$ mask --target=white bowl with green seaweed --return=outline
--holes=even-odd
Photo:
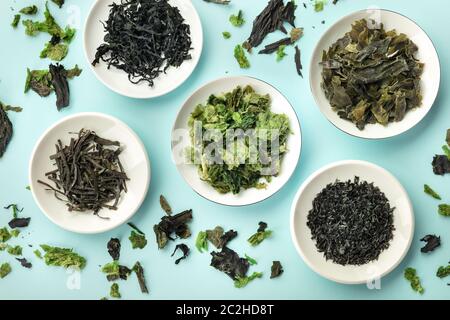
[[[295,110],[286,98],[276,89],[264,81],[245,76],[236,76],[217,79],[201,87],[188,98],[181,108],[174,123],[172,134],[172,156],[179,172],[192,189],[200,195],[209,200],[220,204],[232,206],[241,206],[253,204],[265,200],[280,190],[289,180],[297,166],[300,157],[301,145],[301,134],[300,125]]]
[[[437,96],[440,84],[440,64],[438,55],[432,42],[425,32],[413,21],[398,13],[381,9],[368,9],[355,12],[339,20],[324,33],[313,52],[310,67],[310,86],[317,105],[326,118],[336,127],[353,136],[369,139],[380,139],[392,137],[405,132],[417,125],[429,112]]]

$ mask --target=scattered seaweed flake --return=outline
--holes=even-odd
[[[16,258],[16,260],[20,262],[21,266],[28,269],[32,268],[32,263],[31,263],[25,258]]]
[[[21,17],[21,15],[19,14],[15,14],[12,23],[11,21],[11,25],[13,28],[17,28],[18,25],[20,21]]]
[[[230,241],[237,237],[238,233],[239,232],[232,230],[230,230],[226,232],[220,237],[219,249],[227,246]]]
[[[441,196],[432,189],[429,185],[425,184],[424,187],[424,192],[429,195],[435,199],[440,200],[442,200]]]
[[[46,173],[46,178],[56,186],[53,186],[39,179],[38,182],[54,193],[56,198],[67,203],[68,211],[85,212],[89,211],[101,218],[98,213],[103,209],[116,210],[123,193],[127,191],[126,183],[128,179],[120,160],[121,146],[119,142],[107,140],[98,136],[95,132],[89,130],[81,129],[75,138],[71,139],[69,145],[64,145],[60,139],[56,143],[56,153],[50,156],[50,160],[54,162],[56,169]]]
[[[172,210],[172,209],[166,198],[162,195],[160,195],[160,205],[164,212],[166,212],[167,215],[171,215],[173,213]]]
[[[11,239],[12,236],[8,229],[5,227],[4,227],[0,229],[0,243],[4,243]]]
[[[245,253],[245,258],[249,263],[251,265],[256,265],[258,264],[256,260],[255,259],[251,257],[246,254]]]
[[[444,175],[450,173],[450,160],[447,156],[443,155],[436,155],[433,159],[432,164],[433,168],[433,172],[437,175]]]
[[[0,279],[2,279],[9,275],[11,273],[12,269],[9,263],[3,263],[0,267]]]
[[[178,250],[181,250],[183,255],[183,256],[175,260],[175,264],[179,264],[181,260],[182,260],[186,259],[189,255],[190,251],[190,248],[185,244],[180,244],[176,245],[175,249],[172,254],[171,256],[173,257]]]
[[[150,86],[154,86],[154,80],[162,74],[167,72],[170,67],[180,67],[184,61],[192,58],[190,53],[192,43],[189,26],[181,15],[178,8],[169,4],[168,0],[149,0],[145,1],[123,0],[119,3],[111,3],[108,19],[102,23],[106,34],[104,40],[105,42],[98,47],[92,66],[96,65],[102,61],[106,63],[108,68],[114,67],[127,73],[130,82],[136,84],[144,82]]]
[[[237,278],[234,282],[234,286],[237,288],[243,288],[247,286],[250,282],[258,278],[260,278],[264,275],[260,272],[253,272],[250,276],[241,278],[242,277]]]
[[[449,261],[449,265],[445,267],[444,266],[440,266],[437,271],[436,274],[437,277],[442,279],[443,278],[450,276],[450,263]]]
[[[241,27],[245,22],[244,18],[243,17],[243,11],[239,9],[238,14],[232,14],[229,18],[230,23],[235,27]]]
[[[8,224],[11,229],[22,228],[28,227],[28,226],[30,222],[31,218],[13,218]]]
[[[389,201],[383,192],[372,183],[360,181],[359,177],[355,177],[353,181],[349,180],[345,182],[337,181],[326,186],[314,199],[307,218],[307,223],[318,251],[324,254],[325,258],[341,265],[363,265],[369,262],[377,260],[380,254],[389,247],[395,230],[393,222],[393,211],[396,209],[391,207]]]
[[[137,277],[140,288],[142,293],[144,293],[148,294],[149,292],[146,282],[144,272],[144,270],[140,262],[136,262],[132,269],[135,273]]]
[[[295,51],[294,60],[296,68],[296,70],[299,76],[303,78],[303,74],[302,72],[303,66],[301,60],[301,52],[298,46],[295,46]]]
[[[13,126],[7,114],[3,108],[0,108],[0,158],[2,158],[11,140],[13,133]]]
[[[216,248],[220,249],[221,247],[221,239],[224,234],[224,230],[222,227],[218,226],[217,226],[212,230],[207,230],[206,232],[207,236],[207,240],[211,242]]]
[[[118,283],[114,283],[111,285],[110,292],[110,297],[120,299],[121,297],[121,295],[119,289],[119,285]]]
[[[60,64],[55,65],[51,64],[49,68],[52,80],[52,85],[55,91],[57,99],[56,104],[58,111],[69,106],[70,98],[70,92],[67,77],[66,71],[63,65],[58,65]]]
[[[116,281],[120,279],[125,280],[127,280],[129,275],[131,274],[131,270],[127,267],[122,265],[120,265],[118,261],[114,261],[104,265],[101,269],[101,272],[105,274],[108,281]]]
[[[263,49],[258,52],[258,54],[271,54],[278,51],[280,47],[284,46],[289,45],[293,42],[292,41],[290,37],[287,37],[270,44],[266,45]]]
[[[108,252],[112,258],[112,259],[116,261],[119,260],[120,256],[120,252],[121,246],[120,240],[116,238],[111,238],[108,242],[107,244],[107,248]]]
[[[183,239],[190,238],[191,232],[187,223],[191,221],[193,217],[192,213],[192,209],[186,210],[178,214],[171,216],[163,216],[158,224],[153,227],[156,237],[157,244],[159,249],[164,249],[170,239],[173,241],[172,235],[173,233],[180,238]]]
[[[282,266],[280,262],[281,261],[273,261],[273,263],[271,267],[271,274],[270,279],[276,278],[280,276],[284,271]]]
[[[427,235],[419,241],[426,242],[426,244],[425,246],[421,248],[421,252],[424,253],[428,253],[433,251],[438,247],[442,244],[441,243],[440,236],[432,235]]]
[[[230,39],[231,37],[231,33],[227,31],[223,31],[222,34],[223,38],[226,39]]]
[[[412,289],[417,292],[421,294],[425,293],[424,292],[424,289],[421,284],[420,279],[417,275],[417,273],[416,269],[409,267],[405,269],[404,274],[405,279],[409,281]]]
[[[56,4],[59,8],[62,8],[63,4],[64,6],[65,0],[51,0],[52,2]]]
[[[130,234],[129,239],[132,245],[132,249],[142,249],[146,247],[147,243],[147,241],[145,235],[134,231],[133,229]]]
[[[47,245],[41,245],[42,250],[45,252],[44,257],[43,257],[46,264],[50,266],[58,266],[66,268],[72,267],[80,269],[80,270],[84,268],[86,264],[86,259],[75,252],[71,249],[65,248],[54,247]]]
[[[272,235],[272,231],[267,229],[268,226],[267,223],[261,221],[260,223],[259,221],[259,226],[256,233],[251,236],[248,240],[248,241],[252,246],[256,246],[263,242],[266,238],[268,238]]]
[[[450,204],[440,204],[438,208],[438,213],[442,216],[446,217],[450,217]]]
[[[245,278],[250,265],[247,259],[239,257],[237,253],[228,247],[224,247],[220,252],[211,251],[212,259],[210,265],[216,269],[227,274],[232,280],[236,280],[240,279]]]
[[[251,68],[250,67],[250,63],[242,46],[238,44],[238,45],[235,46],[234,52],[234,56],[240,67],[240,68],[245,69]]]
[[[21,9],[20,10],[19,12],[22,14],[29,15],[35,15],[38,11],[38,7],[35,5],[30,5],[32,6],[28,6]]]
[[[332,109],[341,118],[351,122],[360,130],[364,130],[367,124],[380,124],[386,127],[389,123],[402,121],[407,113],[422,105],[422,98],[420,81],[425,65],[415,58],[418,48],[416,44],[404,34],[399,34],[394,30],[386,31],[382,24],[374,24],[373,20],[361,19],[353,23],[352,28],[344,37],[336,41],[328,50],[324,51],[320,65],[322,66],[322,87]]]
[[[232,1],[230,0],[202,0],[209,3],[211,3],[223,5],[227,5]]]
[[[201,253],[206,252],[208,251],[208,247],[207,232],[205,231],[200,231],[197,236],[195,245],[196,245],[197,250]]]

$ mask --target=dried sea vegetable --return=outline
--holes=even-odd
[[[227,5],[232,1],[230,0],[202,0],[209,3],[211,3],[223,5]]]
[[[20,14],[16,14],[15,16],[14,14],[13,21],[12,20],[11,25],[13,28],[17,28],[18,25],[20,21],[21,17],[21,15]]]
[[[149,293],[146,282],[144,274],[144,270],[140,262],[136,262],[132,269],[135,272],[138,279],[139,285],[142,293]]]
[[[190,248],[185,244],[177,244],[171,256],[173,257],[178,250],[180,250],[181,251],[183,255],[179,258],[175,260],[175,264],[179,264],[180,261],[186,259],[188,256],[190,252]]]
[[[296,70],[299,76],[300,76],[303,78],[302,68],[303,70],[303,68],[301,60],[301,52],[298,46],[295,46],[295,51],[294,60],[296,68]]]
[[[212,94],[206,102],[197,106],[189,118],[188,123],[190,131],[192,147],[187,150],[191,162],[197,165],[200,178],[220,193],[230,193],[237,194],[242,190],[252,188],[260,189],[265,188],[273,176],[277,176],[284,156],[287,151],[287,141],[291,131],[288,117],[283,114],[278,114],[271,112],[271,100],[269,95],[264,95],[257,92],[250,86],[242,87],[238,86],[234,90],[218,95]],[[258,142],[270,146],[275,139],[279,147],[273,148],[268,148],[267,152],[256,152],[257,156],[256,161],[251,152],[242,151],[251,148],[248,142],[253,139],[235,139],[233,143],[235,147],[231,148],[224,145],[218,145],[218,148],[227,149],[225,153],[211,154],[206,151],[210,146],[210,141],[198,139],[200,126],[202,131],[211,130],[222,135],[220,141],[227,141],[227,130],[241,130],[245,132],[252,132],[256,135],[261,132],[270,132],[265,136],[260,134]],[[275,132],[274,137],[269,133]]]
[[[129,275],[130,275],[132,270],[131,271],[128,267],[121,265],[120,265],[118,261],[114,261],[112,262],[104,265],[101,269],[102,272],[106,274],[106,277],[108,281],[116,281],[120,279],[125,280],[127,280]]]
[[[158,225],[154,225],[154,230],[156,237],[157,244],[159,249],[164,249],[170,239],[173,241],[172,234],[175,233],[179,238],[184,239],[188,238],[191,234],[191,232],[187,224],[187,223],[191,221],[193,217],[192,214],[192,210],[187,210],[172,216],[167,215],[161,218],[161,220]]]
[[[433,251],[442,244],[439,236],[433,235],[427,235],[419,241],[426,242],[426,244],[425,246],[421,248],[421,252],[424,253],[428,253]]]
[[[197,236],[196,241],[196,248],[197,248],[199,252],[203,253],[203,251],[208,251],[208,247],[207,234],[205,231],[200,231]]]
[[[235,27],[241,27],[245,22],[245,21],[243,17],[243,13],[241,9],[240,11],[239,9],[238,14],[232,14],[229,19],[230,23]]]
[[[57,5],[58,5],[59,9],[60,8],[64,5],[65,1],[66,0],[50,0]]]
[[[416,269],[410,267],[405,269],[404,274],[405,279],[409,281],[412,289],[417,292],[421,294],[425,293],[424,292],[424,289],[421,284],[420,279],[417,275]]]
[[[258,228],[256,233],[251,236],[248,240],[248,241],[252,246],[256,246],[263,242],[266,238],[268,238],[272,235],[272,231],[271,230],[267,230],[267,223],[263,222],[259,222],[259,228]]]
[[[445,155],[436,155],[433,159],[432,163],[433,171],[436,175],[444,175],[450,173],[450,159]]]
[[[432,189],[429,185],[425,184],[424,187],[424,192],[429,195],[435,199],[440,200],[442,200],[441,196]]]
[[[143,249],[147,245],[147,241],[145,235],[141,233],[135,232],[133,229],[129,237],[133,249],[138,249],[136,248]]]
[[[0,279],[2,279],[6,277],[12,271],[11,267],[9,263],[3,263],[0,267]]]
[[[110,292],[110,296],[113,298],[117,298],[117,299],[121,298],[121,293],[120,295],[119,287],[118,283],[114,283],[111,285]]]
[[[0,229],[0,243],[4,243],[11,239],[12,236],[8,229],[5,227],[4,227]]]
[[[440,266],[437,271],[436,274],[436,276],[440,278],[444,278],[448,276],[450,276],[450,265],[449,265],[445,267],[444,266]]]
[[[271,279],[279,277],[284,271],[282,266],[280,262],[281,261],[273,261],[273,263],[271,269],[271,275],[270,277]]]
[[[21,266],[28,269],[32,268],[32,263],[31,263],[25,258],[16,258],[16,260],[20,262]]]
[[[258,278],[260,278],[264,275],[260,272],[254,272],[249,276],[248,276],[240,278],[240,277],[235,280],[234,285],[237,288],[242,288],[246,286],[252,281]]]
[[[65,248],[54,247],[47,245],[41,245],[42,250],[45,252],[44,257],[43,257],[46,264],[52,266],[58,266],[66,268],[73,267],[80,269],[84,268],[86,264],[86,259],[75,252],[71,249]]]
[[[21,256],[22,254],[23,248],[21,246],[17,245],[15,246],[10,246],[7,248],[7,252],[11,255],[16,256]]]
[[[351,121],[362,131],[367,124],[385,124],[402,121],[408,111],[421,106],[422,100],[420,81],[424,65],[415,59],[418,48],[405,34],[397,34],[395,30],[386,31],[382,24],[377,25],[373,20],[368,21],[364,19],[354,22],[351,30],[345,36],[334,43],[328,50],[324,51],[321,64],[323,68],[322,75],[322,86],[332,108],[343,119]]]
[[[6,112],[3,108],[0,108],[0,158],[3,156],[11,140],[13,133],[13,126]]]
[[[170,205],[166,199],[163,195],[160,195],[160,205],[163,210],[164,211],[165,211],[167,215],[171,215],[172,214],[172,210]]]
[[[236,280],[245,278],[249,267],[249,263],[247,259],[239,257],[237,253],[228,247],[224,247],[220,252],[212,252],[211,255],[212,255],[211,266],[218,270],[223,272],[228,275],[231,279]]]
[[[108,241],[107,246],[107,248],[108,252],[114,261],[115,261],[119,260],[120,256],[120,252],[121,246],[120,240],[116,238],[112,238]]]
[[[36,5],[32,5],[22,8],[19,12],[22,14],[29,15],[33,15],[37,13],[38,11],[38,7]]]
[[[441,204],[440,206],[439,204],[438,211],[441,216],[450,217],[450,205],[448,204]]]
[[[240,45],[236,45],[234,51],[234,56],[240,67],[241,68],[246,69],[250,67],[250,63],[242,46]]]

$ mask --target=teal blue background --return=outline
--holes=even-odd
[[[450,297],[448,283],[435,277],[436,268],[450,261],[450,219],[437,216],[437,202],[422,193],[423,183],[429,183],[450,202],[450,177],[438,177],[433,175],[430,163],[434,154],[441,151],[447,129],[450,125],[450,98],[447,91],[450,48],[448,41],[448,0],[415,1],[403,0],[342,0],[336,5],[327,5],[323,12],[317,14],[310,6],[306,11],[301,4],[297,10],[297,25],[305,28],[305,35],[298,44],[302,49],[305,79],[298,77],[294,68],[292,47],[287,49],[288,56],[278,64],[273,56],[260,56],[253,54],[250,58],[252,66],[249,70],[240,70],[233,58],[233,47],[244,40],[251,30],[251,22],[266,4],[266,0],[233,1],[229,7],[211,4],[198,0],[193,0],[202,20],[205,40],[201,61],[193,74],[180,88],[164,97],[151,100],[136,100],[116,95],[96,80],[84,57],[82,28],[78,32],[63,63],[68,68],[78,63],[84,70],[80,78],[71,81],[71,107],[59,112],[55,109],[55,95],[42,99],[32,92],[23,94],[27,66],[33,69],[45,68],[50,61],[39,59],[39,53],[49,36],[42,34],[35,38],[25,36],[23,26],[13,29],[9,25],[15,12],[26,4],[38,3],[42,14],[44,2],[1,0],[0,5],[0,99],[6,103],[23,106],[24,110],[21,114],[10,113],[16,132],[6,154],[0,161],[0,206],[18,202],[25,209],[23,215],[32,217],[31,226],[10,244],[24,244],[24,255],[34,263],[31,270],[24,269],[9,254],[0,252],[0,262],[9,261],[13,268],[11,275],[0,281],[0,299],[98,299],[108,294],[110,286],[98,266],[110,261],[105,245],[112,236],[122,238],[122,263],[132,265],[137,259],[143,263],[151,294],[141,295],[134,275],[129,281],[120,283],[123,298],[132,299],[437,299]],[[429,34],[439,53],[442,65],[442,84],[439,96],[429,115],[417,126],[401,136],[381,141],[367,141],[348,136],[331,125],[316,107],[309,89],[308,66],[315,43],[330,24],[347,14],[373,5],[397,11],[413,19]],[[196,88],[209,81],[227,75],[245,74],[268,81],[286,95],[297,111],[303,130],[303,147],[301,161],[291,181],[276,195],[263,203],[243,208],[231,208],[214,204],[198,196],[182,179],[171,160],[170,131],[177,112],[183,102]],[[311,271],[297,254],[291,242],[289,231],[290,205],[299,186],[312,172],[331,162],[346,159],[358,159],[371,161],[391,171],[406,188],[413,202],[416,216],[416,233],[410,252],[400,266],[381,281],[381,290],[370,290],[365,286],[347,286],[334,283],[322,278]],[[44,130],[63,117],[83,111],[98,111],[120,118],[140,135],[150,155],[153,176],[147,199],[132,221],[148,234],[149,245],[143,250],[132,250],[127,238],[131,230],[126,225],[101,235],[80,235],[65,231],[54,225],[40,212],[28,190],[28,163],[34,144]],[[210,254],[199,254],[194,248],[188,259],[176,265],[170,256],[174,244],[159,252],[151,228],[163,214],[157,201],[160,193],[166,195],[176,212],[189,208],[194,209],[193,233],[217,225],[238,230],[240,235],[230,246],[242,254],[247,253],[259,262],[252,270],[264,272],[264,279],[255,281],[243,289],[235,289],[227,276],[210,267]],[[88,259],[87,267],[81,272],[81,290],[69,290],[66,286],[68,275],[62,268],[48,267],[31,253],[41,243],[73,248]],[[79,9],[82,27],[92,2],[68,0],[61,11],[52,2],[49,7],[62,25],[66,23],[71,8]],[[275,235],[257,248],[250,248],[245,239],[255,231],[259,220],[267,221]],[[408,266],[416,267],[426,290],[423,296],[413,293],[401,272]],[[443,246],[428,256],[420,253],[420,237],[430,233],[442,235]],[[228,16],[242,8],[247,23],[239,30],[228,24]],[[286,272],[279,279],[269,280],[271,260],[281,260]],[[6,225],[11,216],[6,210],[0,209],[0,226]],[[231,40],[223,40],[221,33],[226,30],[232,33]],[[281,38],[280,32],[270,35],[266,42]],[[195,235],[186,242],[193,248]]]

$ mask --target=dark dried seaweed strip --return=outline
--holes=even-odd
[[[280,262],[281,261],[273,261],[273,263],[271,269],[271,274],[270,279],[276,278],[280,276],[284,271],[282,266]]]
[[[10,143],[13,133],[13,127],[11,122],[7,114],[3,108],[0,108],[0,158],[3,156],[9,143]]]
[[[428,253],[433,251],[441,245],[440,236],[432,235],[427,235],[419,241],[426,242],[426,244],[425,246],[421,248],[421,252],[424,253]]]
[[[297,45],[296,47],[295,45],[295,54],[294,58],[297,74],[303,78],[302,68],[303,70],[303,68],[301,60],[301,52]]]
[[[21,266],[28,269],[32,268],[32,263],[31,263],[25,258],[16,258],[16,260],[20,262]]]
[[[163,216],[158,224],[153,227],[156,237],[157,244],[159,249],[163,249],[167,244],[169,240],[173,241],[172,234],[175,233],[179,238],[184,239],[188,238],[191,234],[191,232],[187,224],[187,223],[191,221],[193,217],[192,214],[192,210],[186,210],[178,214],[171,216]]]
[[[136,262],[133,268],[131,269],[135,272],[138,279],[138,282],[142,293],[149,293],[146,282],[144,272],[144,270],[140,262]]]
[[[20,228],[24,228],[28,226],[30,222],[31,218],[13,218],[8,224],[11,229]]]
[[[175,249],[172,254],[171,256],[173,257],[178,250],[181,250],[183,254],[183,256],[175,260],[175,264],[179,264],[181,260],[183,260],[187,258],[190,252],[190,248],[185,244],[179,244],[177,245],[176,245]]]
[[[248,271],[249,267],[249,263],[247,259],[239,257],[237,253],[231,249],[227,247],[223,247],[220,252],[211,252],[212,258],[210,265],[220,271],[228,275],[231,279],[236,280],[240,278],[244,278]]]
[[[284,46],[292,44],[292,40],[291,37],[287,37],[270,44],[266,45],[265,48],[259,51],[258,54],[271,54],[275,52],[279,49],[279,47],[284,45]]]
[[[61,109],[69,106],[70,98],[70,92],[68,83],[67,78],[67,74],[64,66],[59,64],[56,65],[50,64],[49,69],[51,76],[51,81],[57,97],[56,104],[58,111],[62,110]]]

